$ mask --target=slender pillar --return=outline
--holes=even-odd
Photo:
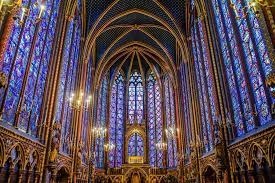
[[[14,3],[15,4],[10,7],[8,7],[8,9],[6,12],[6,14],[2,15],[4,19],[3,22],[2,26],[3,26],[2,32],[0,32],[0,34],[2,34],[0,38],[0,69],[1,71],[4,59],[4,55],[8,46],[9,40],[10,37],[14,26],[14,18],[16,15],[19,9],[19,7],[21,4],[21,2],[18,2],[18,4]],[[1,29],[1,25],[0,27]]]

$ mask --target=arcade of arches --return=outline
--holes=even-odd
[[[214,183],[275,183],[275,74],[274,70],[275,56],[275,3],[271,0],[80,0],[0,0],[0,182],[7,183],[78,183],[90,182],[99,183],[163,183],[167,182]]]

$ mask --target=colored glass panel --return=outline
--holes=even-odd
[[[106,75],[102,81],[99,92],[97,104],[97,114],[96,123],[95,127],[104,129],[105,127],[106,129],[106,122],[107,104],[107,100],[108,84],[108,80]],[[96,159],[96,167],[99,168],[103,168],[104,166],[104,149],[105,137],[103,136],[99,137],[96,137],[95,153]]]
[[[128,156],[144,156],[144,143],[142,138],[138,133],[134,133],[129,139],[128,146]]]
[[[42,103],[44,93],[44,89],[46,81],[46,75],[50,58],[52,45],[55,29],[56,20],[60,1],[44,1],[46,7],[47,7],[43,13],[39,23],[35,22],[40,10],[39,6],[35,5],[35,1],[29,1],[23,0],[21,5],[29,9],[29,15],[25,18],[26,20],[20,26],[19,19],[15,20],[13,29],[5,55],[3,65],[3,72],[9,77],[9,84],[7,88],[7,94],[3,102],[4,90],[1,91],[0,96],[0,101],[4,103],[4,112],[3,117],[4,121],[10,124],[13,124],[16,110],[20,110],[20,114],[18,119],[18,126],[19,130],[26,132],[35,137],[36,137],[38,129],[38,122],[40,118],[40,110]],[[19,97],[20,97],[21,104],[19,107]],[[17,13],[20,15],[22,10]],[[24,86],[23,80],[26,81]]]
[[[167,129],[173,129],[175,134],[176,132],[177,134],[176,130],[175,113],[174,96],[173,88],[170,81],[168,77],[166,77],[164,81],[165,97],[166,122]],[[167,135],[167,149],[168,167],[171,168],[175,168],[177,165],[177,152],[176,135],[171,135],[173,136]]]
[[[123,136],[124,130],[124,94],[125,89],[124,80],[123,76],[119,73],[116,77],[112,87],[111,94],[110,113],[109,142],[110,143],[115,145],[115,149],[109,152],[109,166],[113,168],[114,167],[121,167],[122,163],[124,135]]]
[[[136,71],[133,73],[132,73],[130,78],[128,91],[129,95],[128,104],[128,113],[129,123],[132,124],[135,122],[139,123],[140,125],[143,121],[143,96],[144,94],[142,82],[142,78],[140,74]]]
[[[156,167],[161,167],[163,166],[162,161],[163,163],[163,151],[159,150],[156,149],[156,143],[163,142],[163,137],[162,139],[163,131],[162,115],[161,106],[161,97],[160,88],[158,83],[153,74],[154,73],[151,73],[148,78],[147,85],[147,92],[148,104],[147,102],[148,110],[148,117],[149,129],[148,133],[149,143],[149,153],[150,165]]]

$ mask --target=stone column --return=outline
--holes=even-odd
[[[19,9],[19,6],[20,4],[15,3],[9,7],[8,8],[6,12],[4,10],[4,15],[0,15],[1,16],[3,16],[4,20],[3,19],[3,24],[0,28],[3,26],[3,32],[1,32],[0,43],[0,71],[1,69],[3,64],[4,56],[5,53],[8,45],[9,39],[11,35],[14,25],[14,21],[15,21],[14,17],[15,17]]]

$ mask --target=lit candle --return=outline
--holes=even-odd
[[[37,127],[38,125],[38,116],[36,116],[36,122],[35,123]]]
[[[257,6],[256,2],[251,2],[250,5],[250,7],[252,7],[254,13],[258,12],[257,11],[257,7],[255,6]]]
[[[38,18],[39,20],[41,18],[42,14],[46,7],[44,6],[46,5],[41,4],[40,6],[40,10]]]
[[[20,21],[22,22],[24,19],[25,14],[26,12],[26,8],[23,7],[22,10],[21,17]]]
[[[4,1],[5,0],[0,0],[0,11],[1,11]]]
[[[237,8],[235,7],[234,6],[234,11],[236,15],[236,17],[239,17]]]

